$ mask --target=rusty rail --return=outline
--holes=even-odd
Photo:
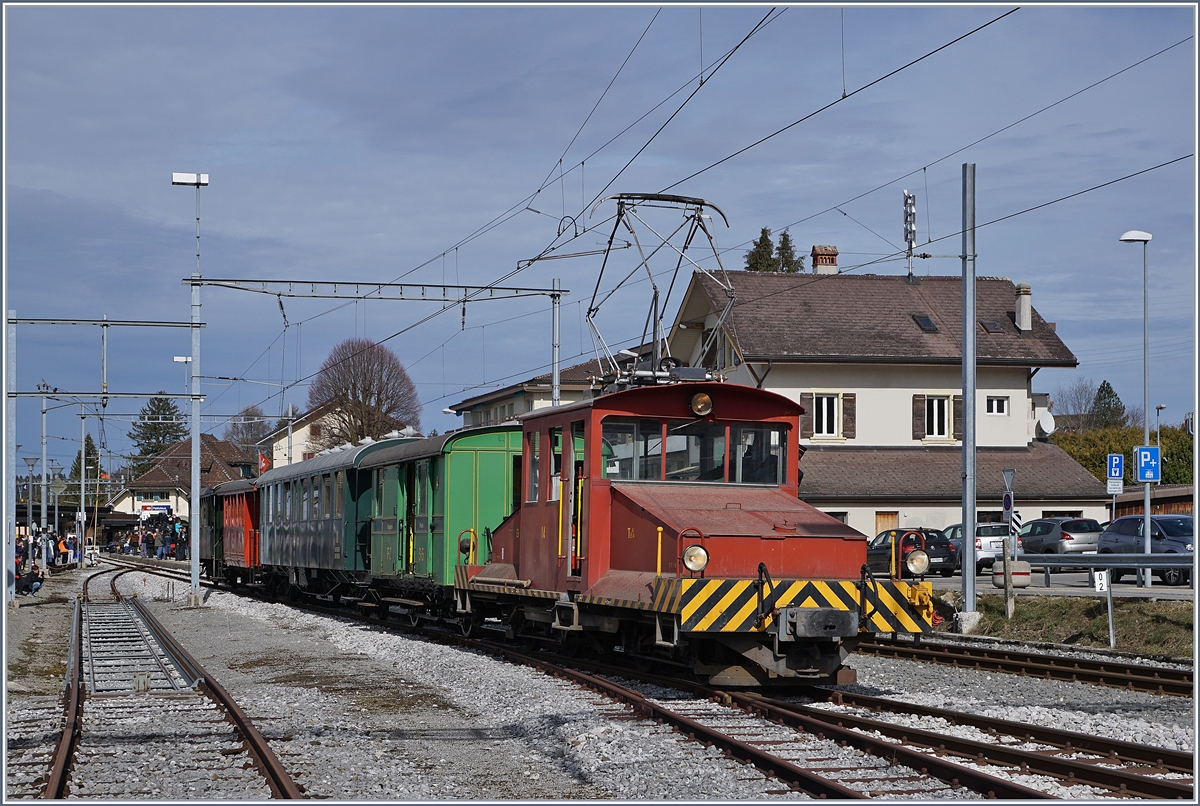
[[[1007,649],[966,646],[924,641],[920,644],[863,636],[858,640],[858,651],[884,656],[1007,673],[1023,676],[1088,683],[1165,695],[1193,697],[1193,670],[1138,665],[1112,661],[1098,661]]]
[[[176,658],[189,668],[188,673],[194,677],[208,694],[222,706],[243,738],[256,766],[263,775],[276,798],[287,799],[301,799],[306,797],[288,773],[265,739],[229,692],[215,680],[210,677],[206,671],[161,624],[135,596],[132,600],[134,606],[158,639]]]

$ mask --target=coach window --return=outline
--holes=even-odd
[[[338,471],[334,477],[334,510],[333,514],[337,517],[341,517],[343,514],[344,501],[343,503],[344,475],[343,471]]]
[[[312,513],[312,517],[315,519],[323,517],[321,491],[321,477],[314,477],[311,479]]]
[[[284,482],[282,486],[283,502],[283,520],[289,522],[293,520],[293,500],[291,482]]]
[[[529,480],[526,498],[527,502],[536,502],[539,498],[540,436],[540,431],[527,431],[526,437],[529,459]]]
[[[333,502],[332,493],[332,476],[327,474],[322,477],[324,510],[322,514],[325,517],[329,517],[332,513],[332,506]]]
[[[375,469],[375,486],[372,505],[372,515],[375,517],[382,517],[383,495],[385,473],[382,468]]]
[[[310,486],[309,479],[305,478],[300,480],[300,513],[299,518],[304,521],[308,520],[310,516]]]
[[[667,424],[667,472],[666,479],[677,481],[700,481],[725,482],[725,460],[726,428],[724,424],[705,422],[701,420],[669,420]]]
[[[781,426],[772,426],[757,424],[745,424],[731,426],[730,460],[731,464],[730,482],[782,485],[786,477],[786,430]]]

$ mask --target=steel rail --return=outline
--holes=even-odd
[[[916,745],[981,763],[999,764],[1018,768],[1022,774],[1034,773],[1051,776],[1070,785],[1089,785],[1109,789],[1124,795],[1156,798],[1193,799],[1193,785],[1171,779],[1155,778],[1077,761],[1020,750],[996,743],[977,741],[859,716],[765,698],[758,694],[730,694],[734,700],[752,707],[758,702],[765,711],[765,717],[799,721],[810,731],[813,723],[829,725],[849,741],[855,736],[863,736],[854,730],[873,731],[900,741],[903,746],[886,743],[897,750],[897,758],[910,767],[918,762],[903,759],[909,752],[916,758],[931,758],[927,753],[908,749],[908,745]],[[960,770],[969,769],[952,762],[939,761]],[[1014,797],[997,793],[995,797]],[[1051,797],[1041,792],[1040,797]]]
[[[253,724],[248,716],[226,689],[210,676],[198,662],[161,624],[135,596],[131,598],[134,606],[169,652],[186,665],[202,687],[223,707],[245,742],[256,766],[265,777],[275,797],[285,799],[301,799],[305,797],[267,741]]]
[[[68,650],[68,672],[64,693],[64,721],[62,733],[56,746],[42,799],[60,799],[64,796],[68,772],[75,744],[80,733],[83,698],[82,645],[82,631],[83,621],[82,604],[88,593],[88,587],[93,579],[103,574],[111,573],[111,568],[91,574],[85,579],[82,592],[76,599],[72,626],[71,639]]]
[[[869,754],[883,757],[956,786],[962,786],[991,798],[1030,800],[1039,799],[1057,799],[1052,795],[1024,786],[951,761],[845,727],[842,722],[824,720],[803,710],[804,706],[797,706],[741,692],[722,692],[729,702],[769,720],[804,730],[812,734],[852,746]]]
[[[1145,764],[1160,768],[1165,771],[1190,774],[1194,771],[1194,757],[1192,753],[1130,742],[1026,723],[1016,722],[968,713],[892,700],[880,697],[815,687],[804,692],[815,699],[874,710],[939,718],[953,724],[968,725],[992,733],[1010,736],[1026,741],[1055,746],[1069,752],[1081,751],[1102,756],[1113,762]]]
[[[993,671],[1040,678],[1088,683],[1172,696],[1194,697],[1193,671],[1106,661],[1096,661],[1019,651],[923,642],[918,645],[864,636],[858,640],[858,650],[883,656]]]
[[[868,797],[864,793],[851,789],[727,735],[652,702],[640,694],[616,683],[513,650],[488,644],[488,649],[497,650],[508,658],[541,670],[555,677],[566,678],[603,693],[618,701],[629,704],[637,715],[667,723],[690,739],[709,743],[720,748],[732,757],[754,765],[771,777],[777,777],[818,798],[863,799]]]

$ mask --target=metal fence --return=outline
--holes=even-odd
[[[1031,568],[1043,568],[1045,573],[1045,584],[1049,588],[1051,568],[1086,568],[1090,571],[1115,568],[1130,569],[1150,568],[1154,569],[1175,568],[1193,569],[1195,560],[1193,554],[1168,553],[1146,554],[1093,554],[1047,555],[1022,553],[1017,556],[1017,561],[1027,562]],[[1191,587],[1195,586],[1195,573],[1189,575]]]

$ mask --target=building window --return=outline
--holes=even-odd
[[[838,397],[834,395],[814,395],[814,436],[821,437],[838,437]]]
[[[986,403],[986,413],[990,415],[1006,415],[1008,412],[1008,397],[988,397]]]
[[[310,425],[310,435],[314,437],[318,437],[322,435],[322,428],[320,423],[314,423]]]
[[[926,400],[926,438],[947,438],[948,434],[949,406],[949,398],[929,396]]]
[[[848,512],[828,512],[824,513],[830,516],[844,524],[847,523]]]

